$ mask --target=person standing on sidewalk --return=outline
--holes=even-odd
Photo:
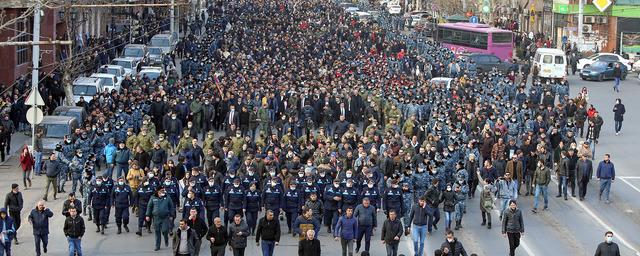
[[[356,239],[356,236],[358,232],[358,223],[357,219],[353,217],[353,208],[349,207],[345,210],[345,215],[341,216],[338,221],[334,229],[334,238],[337,242],[339,238],[340,240],[342,248],[342,256],[353,256],[353,244]]]
[[[548,185],[551,180],[551,172],[549,168],[544,165],[544,160],[539,158],[536,169],[533,176],[533,182],[535,186],[534,199],[534,206],[532,210],[533,213],[537,213],[538,204],[539,200],[539,196],[542,195],[544,202],[544,206],[543,210],[548,210]]]
[[[524,235],[524,226],[523,219],[521,211],[517,208],[517,204],[515,200],[510,200],[508,209],[505,210],[503,214],[502,225],[502,233],[503,237],[508,237],[510,251],[509,255],[514,256],[516,248],[520,245],[520,240],[522,235]]]
[[[83,218],[79,216],[78,212],[76,208],[69,208],[69,216],[65,220],[63,229],[64,233],[67,238],[69,245],[69,254],[74,256],[74,251],[77,256],[82,256],[81,240],[86,230]],[[46,246],[45,248],[45,254],[46,252]]]
[[[25,146],[20,155],[20,159],[19,164],[23,171],[23,184],[25,188],[26,189],[32,185],[31,177],[31,173],[35,162],[26,145]],[[27,184],[27,180],[28,182],[28,187]]]
[[[358,228],[356,246],[356,253],[358,253],[360,249],[361,242],[364,235],[365,241],[365,247],[364,251],[369,252],[370,246],[371,237],[374,230],[377,226],[377,218],[376,214],[377,212],[376,208],[371,205],[369,198],[366,197],[362,199],[362,204],[355,207],[354,216],[358,222]]]
[[[11,185],[11,191],[6,195],[5,199],[4,206],[8,211],[9,215],[14,219],[15,229],[14,241],[17,246],[19,243],[17,237],[17,232],[20,227],[21,221],[20,213],[23,208],[23,198],[21,193],[19,190],[19,185],[15,183]]]
[[[610,160],[610,154],[604,154],[604,160],[600,162],[597,168],[596,176],[600,184],[599,196],[599,200],[602,200],[603,193],[605,197],[605,203],[608,204],[610,203],[609,199],[609,195],[611,184],[615,179],[615,169],[614,165]]]
[[[49,209],[45,205],[45,201],[39,201],[36,206],[31,212],[28,217],[29,222],[33,225],[33,232],[35,243],[36,256],[41,256],[41,243],[46,254],[47,252],[49,230],[49,219],[53,217],[54,213]]]
[[[620,256],[621,254],[618,245],[614,242],[613,241],[613,232],[608,230],[605,234],[605,241],[600,243],[597,248],[595,254],[595,256]]]
[[[624,115],[626,111],[624,104],[621,103],[621,99],[619,97],[617,100],[616,98],[616,103],[613,108],[614,116],[615,130],[616,136],[617,134],[618,136],[621,131],[622,125],[622,123],[624,119]]]
[[[14,223],[12,218],[7,214],[6,208],[0,208],[0,256],[5,256],[3,255],[11,256],[11,242],[15,233]]]
[[[261,248],[263,256],[273,256],[274,254],[275,246],[279,245],[279,242],[281,234],[281,230],[279,221],[274,216],[274,212],[271,210],[267,210],[265,216],[259,220],[256,233],[256,246],[260,246],[260,238],[262,238],[262,243]]]
[[[613,71],[613,76],[615,80],[614,87],[613,86],[614,91],[619,93],[620,92],[619,88],[620,82],[622,75],[622,71],[621,67],[619,63],[616,63],[614,68]]]
[[[385,245],[386,249],[387,256],[397,256],[399,243],[403,232],[402,224],[397,218],[397,214],[395,210],[391,209],[388,213],[389,217],[384,223],[381,232],[381,239],[383,244]]]
[[[47,201],[49,189],[51,185],[53,189],[53,198],[55,201],[58,191],[58,176],[63,169],[65,165],[62,161],[58,160],[56,151],[50,155],[49,160],[46,165],[46,169],[47,183],[45,188],[45,192],[43,198],[44,201]]]

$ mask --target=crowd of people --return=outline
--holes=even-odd
[[[138,236],[155,231],[155,251],[172,236],[174,255],[198,255],[203,240],[210,242],[211,255],[224,255],[226,247],[231,247],[234,255],[243,255],[250,236],[254,236],[264,255],[273,255],[282,230],[300,237],[299,255],[320,255],[318,236],[322,227],[342,245],[343,256],[361,251],[368,254],[377,224],[378,211],[387,216],[380,234],[389,255],[397,255],[400,237],[411,235],[416,255],[423,255],[425,235],[436,231],[442,212],[447,240],[437,252],[443,255],[468,255],[452,230],[464,230],[466,209],[478,194],[482,224],[491,230],[494,202],[499,213],[502,234],[509,238],[510,255],[514,255],[525,227],[516,200],[521,196],[535,196],[534,212],[538,212],[538,200],[544,199],[542,210],[548,210],[548,189],[552,172],[559,178],[558,197],[576,196],[575,186],[577,181],[580,200],[586,199],[586,187],[594,171],[601,183],[600,195],[607,201],[615,170],[608,156],[594,170],[592,162],[603,121],[589,99],[586,89],[571,97],[566,81],[529,80],[528,68],[506,74],[495,70],[475,73],[475,64],[456,59],[451,51],[417,35],[398,32],[389,16],[382,14],[376,23],[360,23],[333,3],[318,1],[293,1],[287,4],[273,1],[238,1],[209,4],[206,17],[180,42],[180,76],[152,80],[124,78],[121,93],[105,92],[77,103],[90,114],[81,126],[42,161],[42,131],[38,132],[33,162],[25,160],[26,169],[48,178],[44,196],[30,219],[41,221],[52,217],[44,205],[52,188],[53,200],[70,188],[69,198],[64,202],[65,228],[72,252],[81,255],[80,240],[84,233],[83,215],[95,224],[96,232],[104,234],[113,212],[118,235],[133,229]],[[20,221],[18,207],[9,202],[9,214],[16,222],[16,228],[5,236],[7,252]],[[430,77],[454,77],[452,85],[430,82]],[[38,234],[47,252],[47,231]],[[40,255],[39,241],[35,252]]]

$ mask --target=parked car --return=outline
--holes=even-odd
[[[106,64],[108,65],[102,65],[98,70],[96,73],[100,73],[111,74],[115,76],[120,80],[122,80],[126,74],[126,70],[122,66],[116,65],[110,65]]]
[[[80,102],[80,97],[84,97],[85,101],[89,101],[94,95],[100,94],[104,91],[103,85],[104,81],[102,79],[93,77],[78,77],[73,81],[72,86],[72,91],[73,95],[74,103]]]
[[[628,70],[632,70],[632,68],[630,60],[626,59],[623,57],[617,54],[609,53],[597,53],[585,58],[579,59],[577,65],[577,69],[580,70],[591,65],[595,62],[599,61],[612,62],[619,62],[625,65],[627,69]]]
[[[49,155],[55,150],[56,146],[62,142],[64,138],[71,135],[79,125],[78,121],[75,117],[65,116],[44,116],[42,122],[38,125],[38,129],[41,129],[43,132],[42,142],[43,148],[43,158],[48,159]]]
[[[387,4],[387,9],[388,13],[394,15],[401,14],[402,10],[402,7],[400,5],[396,4]]]
[[[545,79],[558,79],[566,77],[567,63],[567,59],[564,51],[559,49],[551,48],[537,48],[533,61],[533,67],[538,69],[538,77]]]
[[[466,59],[468,62],[472,60],[476,63],[477,73],[489,72],[495,67],[499,71],[505,74],[513,70],[514,71],[518,69],[518,66],[515,64],[507,62],[504,62],[496,56],[492,54],[476,53],[469,53],[465,54],[461,54],[460,58]]]
[[[622,63],[613,61],[612,62],[602,61],[596,61],[590,65],[583,68],[580,72],[580,77],[584,80],[594,80],[601,81],[605,80],[614,79],[613,75],[615,64],[619,63],[622,71],[622,75],[620,79],[625,80],[628,73],[627,67]]]
[[[127,57],[134,58],[136,61],[141,62],[146,62],[148,59],[148,49],[146,45],[142,44],[129,44],[125,46],[123,50],[122,57]]]
[[[360,10],[358,6],[355,4],[348,2],[341,2],[343,3],[339,3],[339,5],[345,12],[352,13],[358,12]]]
[[[411,11],[413,12],[406,13],[403,15],[405,20],[405,26],[408,27],[415,27],[421,20],[425,20],[432,16],[431,14],[425,11]]]
[[[164,53],[162,48],[160,47],[150,47],[148,48],[149,56],[148,54],[149,60],[149,65],[162,65],[164,61],[164,59],[165,53]]]
[[[76,118],[76,119],[79,123],[83,123],[86,119],[87,115],[86,109],[84,107],[70,106],[58,106],[53,112],[54,117],[55,116],[67,116]]]
[[[161,48],[161,49],[164,54],[168,54],[172,53],[175,49],[175,47],[177,44],[178,39],[173,34],[169,33],[160,33],[162,34],[157,34],[152,37],[150,41],[150,47],[157,47]]]
[[[115,75],[103,73],[95,73],[90,76],[90,77],[94,78],[98,78],[102,80],[103,91],[104,90],[110,93],[113,89],[114,90],[119,93],[121,88],[122,79],[117,78]]]
[[[367,23],[371,22],[373,18],[371,14],[368,12],[357,11],[357,12],[351,14],[357,19],[357,20],[363,23]]]
[[[123,67],[125,72],[125,75],[129,75],[130,77],[134,77],[137,73],[140,70],[141,66],[140,62],[134,58],[116,58],[111,61],[111,65],[115,65]]]
[[[162,68],[163,67],[146,66],[144,68],[143,66],[141,70],[139,73],[140,77],[144,77],[146,75],[149,79],[154,80],[161,76],[165,76],[165,74]]]

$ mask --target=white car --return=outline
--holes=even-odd
[[[593,63],[597,61],[605,61],[610,62],[614,61],[623,63],[627,68],[627,70],[632,70],[632,66],[630,65],[630,61],[617,54],[609,53],[598,53],[590,56],[586,58],[579,59],[577,64],[577,68],[578,70],[582,70],[585,66],[589,66]]]
[[[115,75],[117,79],[122,80],[126,74],[127,74],[125,69],[121,66],[117,65],[110,65],[106,64],[108,65],[102,65],[98,70],[96,73],[102,73]]]
[[[162,67],[146,66],[144,66],[138,74],[139,74],[141,78],[145,75],[151,80],[154,80],[161,76],[164,76],[164,72]]]
[[[140,62],[137,60],[133,58],[116,58],[111,61],[110,65],[115,65],[123,67],[125,71],[125,75],[129,75],[130,77],[134,77],[140,67]]]
[[[400,5],[394,4],[396,5],[387,5],[387,10],[389,14],[401,14],[402,10],[402,7]]]
[[[424,19],[426,20],[431,14],[425,11],[412,11],[414,12],[405,13],[404,16],[405,22],[405,26],[410,27],[414,27]]]
[[[122,79],[117,78],[116,76],[112,74],[102,73],[95,73],[90,76],[92,78],[97,78],[103,81],[102,84],[104,90],[110,93],[113,89],[114,90],[119,93],[121,88]]]
[[[345,12],[351,13],[355,13],[359,11],[359,7],[356,5],[352,3],[346,2],[342,2],[344,3],[340,3],[339,6],[342,7]]]

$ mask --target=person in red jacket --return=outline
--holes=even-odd
[[[35,162],[27,147],[25,146],[22,151],[20,155],[20,160],[19,164],[22,168],[23,172],[23,178],[24,188],[27,189],[27,188],[32,186],[31,177],[30,179],[31,172],[33,169]],[[28,181],[28,185],[30,186],[27,186],[27,180]]]

